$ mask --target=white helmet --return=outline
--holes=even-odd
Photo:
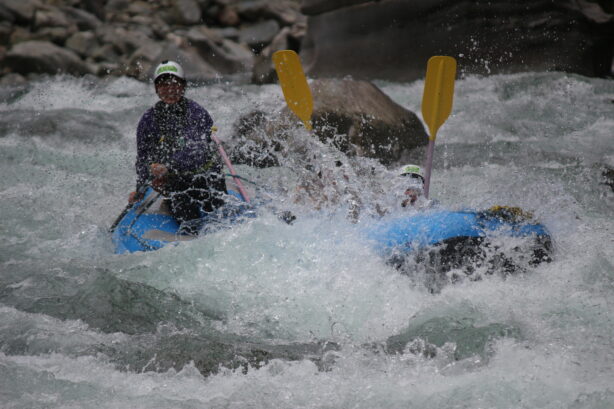
[[[421,179],[422,183],[424,183],[424,174],[423,169],[419,166],[411,164],[410,164],[403,166],[400,170],[399,175],[402,176],[410,176],[413,178],[417,178]]]
[[[165,60],[160,63],[156,68],[154,72],[154,81],[158,79],[161,76],[167,74],[175,76],[185,81],[185,77],[183,69],[178,63],[173,61]]]

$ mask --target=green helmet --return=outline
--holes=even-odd
[[[158,79],[161,75],[172,75],[182,80],[185,80],[185,77],[183,69],[179,64],[173,61],[166,60],[161,62],[156,68],[154,72],[154,81]]]
[[[420,178],[424,183],[424,174],[423,169],[419,166],[411,164],[410,164],[403,166],[400,170],[399,175],[402,176],[408,176]]]

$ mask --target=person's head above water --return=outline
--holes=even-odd
[[[184,96],[186,85],[185,75],[182,67],[176,62],[167,60],[162,62],[156,68],[154,72],[154,81],[156,92],[160,99],[167,104],[174,104],[180,101]]]
[[[401,204],[404,208],[410,205],[414,205],[418,198],[423,194],[424,184],[424,176],[422,168],[419,166],[410,164],[403,166],[400,170],[399,174],[404,180],[404,187],[405,189],[404,194],[406,197]]]

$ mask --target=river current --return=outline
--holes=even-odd
[[[139,116],[156,101],[152,86],[125,78],[106,80],[52,76],[23,86],[0,88],[0,408],[534,408],[614,408],[614,193],[602,174],[606,165],[614,169],[614,81],[557,73],[528,73],[487,77],[467,77],[457,81],[453,113],[437,135],[431,194],[446,209],[486,209],[494,205],[517,206],[532,213],[551,232],[555,245],[553,260],[512,276],[491,275],[444,286],[438,293],[429,291],[420,275],[406,276],[384,261],[356,232],[356,225],[370,222],[375,201],[397,213],[398,185],[395,171],[367,158],[349,158],[297,129],[288,144],[295,147],[280,153],[280,166],[263,169],[237,165],[251,195],[268,202],[255,218],[225,230],[155,252],[115,255],[107,229],[125,206],[128,193],[134,188],[135,132]],[[209,109],[224,144],[233,145],[233,123],[253,109],[275,113],[285,104],[278,85],[246,86],[220,83],[191,88],[187,95]],[[295,188],[298,180],[316,167],[324,176],[327,189],[334,180],[338,197],[321,206],[301,199]],[[397,103],[419,114],[423,81],[405,84],[377,83]],[[279,221],[271,207],[291,209],[298,218],[291,226]],[[357,224],[349,218],[351,200],[359,202],[362,210]],[[421,152],[407,159],[420,163]]]

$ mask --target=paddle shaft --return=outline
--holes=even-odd
[[[249,197],[240,179],[236,173],[233,166],[220,141],[215,134],[211,133],[211,137],[215,142],[218,146],[218,150],[228,169],[238,187],[239,191],[245,202],[249,203],[250,201]]]
[[[424,195],[427,200],[429,197],[429,190],[431,175],[434,147],[435,139],[429,139],[425,163],[425,174],[424,191]]]
[[[133,207],[138,201],[133,202],[135,203],[129,203],[120,214],[116,219],[109,229],[108,232],[113,233],[118,225],[124,217]],[[138,189],[136,193],[137,197],[145,193],[148,187],[148,184],[144,184]]]

